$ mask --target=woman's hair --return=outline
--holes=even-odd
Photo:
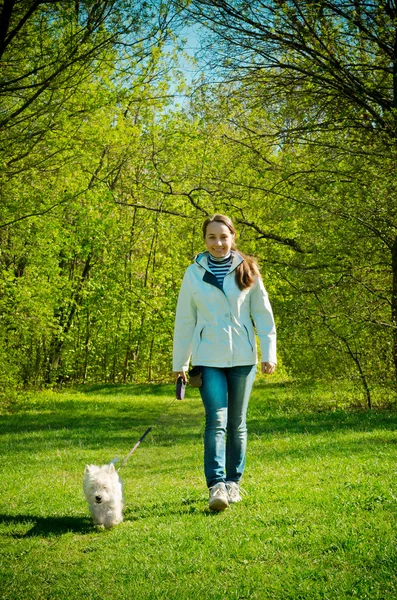
[[[240,290],[246,289],[252,286],[255,280],[255,278],[259,276],[259,272],[256,260],[252,257],[244,254],[238,249],[239,254],[243,257],[244,261],[236,268],[235,275],[235,281]],[[213,222],[218,222],[227,226],[232,235],[236,236],[236,231],[232,220],[227,216],[220,214],[214,214],[214,215],[206,219],[203,224],[203,236],[205,239],[208,225]],[[232,247],[233,250],[237,250],[234,241]]]

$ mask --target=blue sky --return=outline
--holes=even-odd
[[[197,25],[194,25],[188,26],[181,30],[178,36],[181,39],[187,40],[184,46],[185,52],[187,55],[197,59],[196,55],[200,47],[200,39],[203,35],[203,29]],[[180,57],[180,66],[186,78],[187,83],[192,83],[196,77],[204,71],[204,64],[199,61],[197,65],[192,64],[190,61]]]

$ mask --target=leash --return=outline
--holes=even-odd
[[[130,457],[147,435],[152,429],[152,427],[149,427],[145,432],[139,439],[134,446],[123,460],[121,464],[117,470],[118,471],[124,466]]]
[[[171,406],[175,401],[179,399],[183,399],[184,393],[178,393],[178,386],[177,388],[177,394],[175,398],[169,403],[152,426],[150,426],[138,440],[134,446],[123,460],[121,464],[117,470],[117,472],[125,465],[130,457],[149,433],[159,422],[168,411]],[[120,459],[116,458],[111,461],[114,465]],[[179,378],[177,384],[181,385]],[[183,388],[184,391],[184,385]]]

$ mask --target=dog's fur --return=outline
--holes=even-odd
[[[86,466],[84,474],[83,487],[84,493],[90,508],[94,524],[100,527],[110,528],[120,523],[123,519],[123,489],[121,480],[118,475],[113,463],[101,466],[91,465]]]

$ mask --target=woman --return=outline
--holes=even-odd
[[[187,372],[191,355],[193,366],[201,366],[202,380],[200,391],[205,410],[206,419],[204,439],[204,471],[210,494],[209,505],[211,510],[223,510],[231,503],[240,501],[239,483],[244,471],[247,439],[246,416],[249,399],[256,372],[257,355],[253,319],[260,342],[263,373],[270,374],[274,372],[276,363],[276,333],[272,310],[255,261],[237,250],[235,245],[236,233],[233,223],[227,216],[216,214],[204,221],[203,236],[207,251],[199,254],[185,272],[178,299],[175,322],[173,362],[173,370],[177,378],[181,376],[187,382]]]

